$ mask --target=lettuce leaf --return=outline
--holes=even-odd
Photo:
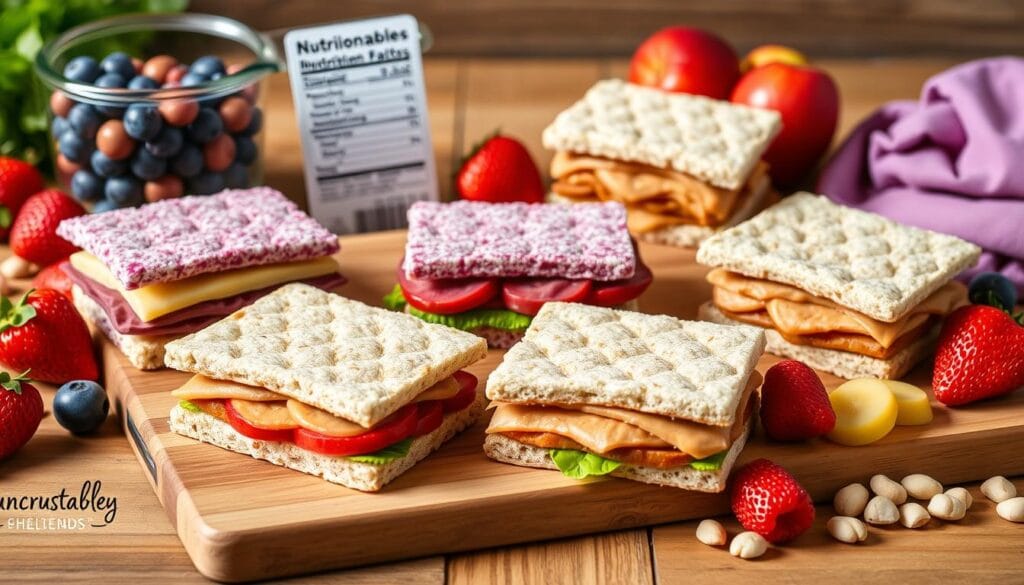
[[[549,449],[549,456],[558,468],[565,476],[575,479],[583,479],[589,476],[602,476],[612,472],[621,466],[620,462],[604,458],[594,454],[576,450],[562,449]]]
[[[407,456],[412,442],[412,438],[408,438],[388,446],[376,452],[368,454],[347,457],[349,460],[361,463],[365,463],[377,465],[382,465]]]
[[[179,402],[179,406],[185,410],[190,412],[197,413],[203,412],[197,405],[187,400],[183,400]]]
[[[393,290],[383,298],[383,303],[386,308],[398,311],[405,310],[410,314],[430,323],[439,324],[458,329],[468,331],[484,326],[509,331],[522,331],[529,327],[532,317],[506,309],[475,309],[452,315],[445,315],[426,312],[417,309],[407,304],[400,286],[396,284]]]
[[[720,469],[725,458],[728,453],[728,449],[702,459],[692,461],[689,466],[699,471],[716,471]]]

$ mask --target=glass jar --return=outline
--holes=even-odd
[[[189,13],[183,14],[135,14],[96,21],[70,30],[43,47],[34,65],[47,97],[56,176],[61,186],[96,212],[187,194],[204,194],[259,184],[262,174],[263,103],[266,97],[266,75],[284,69],[277,50],[269,39],[237,21],[219,16]]]

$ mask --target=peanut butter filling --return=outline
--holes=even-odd
[[[707,280],[714,286],[712,296],[714,304],[728,316],[733,319],[776,330],[792,343],[837,349],[883,358],[896,352],[929,327],[934,320],[945,316],[966,302],[966,289],[958,282],[949,282],[894,322],[883,322],[792,286],[761,279],[751,278],[719,268],[708,273]]]
[[[626,162],[566,152],[557,152],[551,163],[551,175],[555,179],[552,190],[555,194],[572,199],[587,200],[618,201],[627,207],[629,229],[635,233],[643,233],[683,224],[716,227],[725,224],[743,201],[770,188],[766,163],[759,162],[742,188],[731,190],[717,188],[684,173],[637,163]]]

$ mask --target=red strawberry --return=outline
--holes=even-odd
[[[792,360],[784,360],[774,365],[767,371],[761,391],[760,419],[767,435],[776,441],[802,441],[825,435],[833,430],[836,422],[836,416],[825,388],[817,374],[809,367],[801,362]]]
[[[815,516],[814,505],[808,493],[786,469],[766,459],[758,459],[748,464],[734,474],[732,479],[731,502],[733,512],[744,529],[762,534],[769,542],[776,543],[792,540],[810,528]]]
[[[13,253],[31,262],[45,266],[67,257],[79,249],[56,234],[57,227],[62,220],[85,214],[85,209],[71,197],[56,189],[47,189],[32,196],[26,201],[16,218],[10,234],[10,245]]]
[[[8,372],[0,372],[0,443],[0,460],[7,458],[28,442],[35,433],[43,416],[43,402],[38,390],[29,384],[30,380],[23,378],[27,372],[12,378]]]
[[[31,290],[14,306],[8,297],[0,297],[0,363],[12,370],[31,370],[35,379],[48,382],[59,383],[77,379],[98,380],[98,372],[88,328],[70,301],[56,290]]]
[[[971,305],[959,308],[948,316],[940,334],[935,358],[932,383],[935,396],[942,403],[950,406],[967,404],[978,400],[1004,395],[1024,386],[1024,329],[1008,313],[993,307],[981,305]]]
[[[458,193],[464,199],[477,201],[498,202],[522,201],[534,203],[544,201],[545,192],[543,182],[539,171],[525,146],[514,138],[496,134],[488,138],[467,157],[457,175],[456,182]]]
[[[33,194],[42,190],[45,186],[43,177],[35,167],[23,161],[8,157],[0,157],[0,238],[6,238],[11,225],[25,201]]]
[[[58,291],[70,300],[72,300],[72,282],[64,268],[71,265],[68,260],[64,260],[51,265],[41,270],[35,277],[32,282],[33,289],[50,289]]]

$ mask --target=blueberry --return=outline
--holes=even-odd
[[[190,193],[199,195],[212,194],[222,191],[225,187],[225,177],[220,173],[206,171],[191,179],[188,183]]]
[[[125,207],[136,206],[142,203],[143,197],[143,185],[138,179],[128,176],[110,177],[105,186],[105,197],[120,207]]]
[[[252,136],[259,132],[263,124],[263,119],[262,110],[259,108],[254,108],[252,114],[251,120],[248,126],[237,134],[244,136]]]
[[[250,137],[244,136],[239,136],[235,138],[236,154],[236,161],[246,166],[253,164],[257,155],[257,148],[254,142]]]
[[[212,81],[216,81],[224,77],[224,74],[219,72],[213,74],[209,76],[209,80]]]
[[[102,88],[125,88],[127,84],[127,79],[124,77],[115,73],[105,73],[95,80],[95,85]]]
[[[58,139],[64,132],[70,128],[69,124],[66,118],[56,116],[51,124],[51,134],[54,139]]]
[[[166,160],[155,156],[146,149],[138,149],[131,162],[131,169],[133,174],[139,178],[146,181],[157,179],[165,174],[167,166]]]
[[[115,203],[108,199],[102,199],[94,204],[92,208],[92,213],[101,213],[118,209],[120,207]]]
[[[93,83],[100,74],[101,70],[99,65],[93,57],[84,56],[80,56],[70,60],[65,66],[63,72],[64,77],[69,80],[81,83]]]
[[[97,105],[96,108],[99,112],[101,114],[107,118],[120,118],[124,115],[126,108],[121,106],[109,105]]]
[[[193,87],[201,85],[207,82],[208,78],[197,73],[189,72],[183,76],[180,82],[181,87]]]
[[[61,385],[53,398],[53,414],[58,423],[73,434],[81,434],[90,433],[99,429],[106,419],[109,411],[109,400],[103,387],[95,382],[86,380],[76,380]]]
[[[1006,310],[1011,310],[1016,306],[1018,298],[1016,287],[1008,278],[997,272],[982,272],[972,278],[969,285],[969,298],[972,303],[977,304],[989,305]]]
[[[72,176],[71,183],[71,190],[73,195],[80,201],[86,202],[95,201],[103,197],[104,181],[91,171],[84,169],[80,169]]]
[[[201,75],[205,77],[209,77],[217,73],[224,74],[226,70],[223,62],[219,57],[207,55],[199,58],[191,64],[189,71]]]
[[[138,75],[131,78],[127,85],[129,89],[141,90],[148,89],[157,89],[159,85],[156,81],[143,75]]]
[[[123,52],[118,51],[108,54],[100,63],[100,67],[106,74],[117,74],[125,79],[129,79],[135,76],[136,72],[134,65],[130,56]]]
[[[90,164],[93,171],[96,175],[106,178],[122,175],[126,173],[128,169],[128,160],[115,160],[108,157],[102,151],[96,150],[91,155],[90,160]]]
[[[171,161],[171,168],[174,173],[182,178],[191,178],[196,176],[202,171],[204,160],[202,151],[194,145],[190,144],[185,144],[180,151]]]
[[[173,156],[179,152],[184,142],[183,132],[180,129],[169,126],[164,126],[162,130],[152,140],[145,142],[145,148],[153,155],[163,158],[167,158]]]
[[[89,140],[95,138],[98,129],[103,120],[96,108],[90,104],[78,103],[72,107],[68,114],[67,121],[71,128],[82,137]]]
[[[249,176],[248,169],[240,163],[236,162],[230,165],[224,172],[224,179],[225,187],[230,188],[249,188]]]
[[[93,143],[80,136],[69,127],[60,137],[58,141],[58,148],[63,155],[69,160],[76,163],[83,164],[87,161],[94,148]]]
[[[123,120],[125,132],[131,137],[141,141],[145,141],[150,140],[157,136],[163,125],[163,121],[156,107],[148,104],[132,104],[125,112]]]
[[[223,131],[223,121],[217,111],[210,108],[202,107],[194,121],[187,126],[187,132],[190,139],[195,142],[202,144],[209,142]]]

